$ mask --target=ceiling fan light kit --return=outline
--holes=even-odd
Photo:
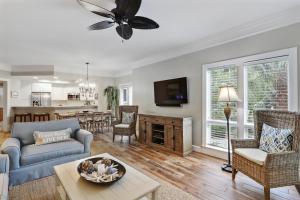
[[[98,5],[91,3],[86,0],[78,0],[79,3],[88,10],[95,14],[96,14],[102,17],[109,18],[109,20],[105,20],[94,24],[89,26],[89,30],[100,30],[109,28],[117,24],[116,31],[119,36],[126,40],[130,39],[133,34],[133,29],[140,29],[144,30],[155,29],[159,28],[159,25],[154,20],[144,17],[140,16],[136,16],[136,15],[140,8],[142,0],[115,0],[116,8],[110,10]]]

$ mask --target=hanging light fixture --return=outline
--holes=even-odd
[[[86,80],[83,80],[83,81],[79,83],[79,89],[81,94],[87,99],[89,97],[93,97],[95,95],[96,85],[95,83],[89,81],[89,64],[87,61],[86,66],[87,64],[87,69]]]

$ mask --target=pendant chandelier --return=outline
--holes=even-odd
[[[96,88],[96,84],[92,82],[89,81],[89,64],[87,61],[86,66],[87,64],[87,69],[86,80],[84,80],[80,83],[79,84],[79,89],[81,94],[86,98],[90,97],[94,97]]]

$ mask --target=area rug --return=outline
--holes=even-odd
[[[9,192],[9,199],[12,200],[60,200],[56,193],[56,184],[54,176],[50,176],[45,178],[33,181],[17,186],[12,187]],[[158,191],[158,200],[196,200],[196,198],[189,194],[162,180],[157,180],[160,182],[161,186]],[[151,196],[148,196],[149,200]]]

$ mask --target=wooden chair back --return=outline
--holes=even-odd
[[[84,113],[77,112],[76,114],[76,118],[80,121],[78,122],[86,122],[87,118],[87,115]]]
[[[93,112],[93,120],[94,122],[98,122],[103,120],[103,112]]]

